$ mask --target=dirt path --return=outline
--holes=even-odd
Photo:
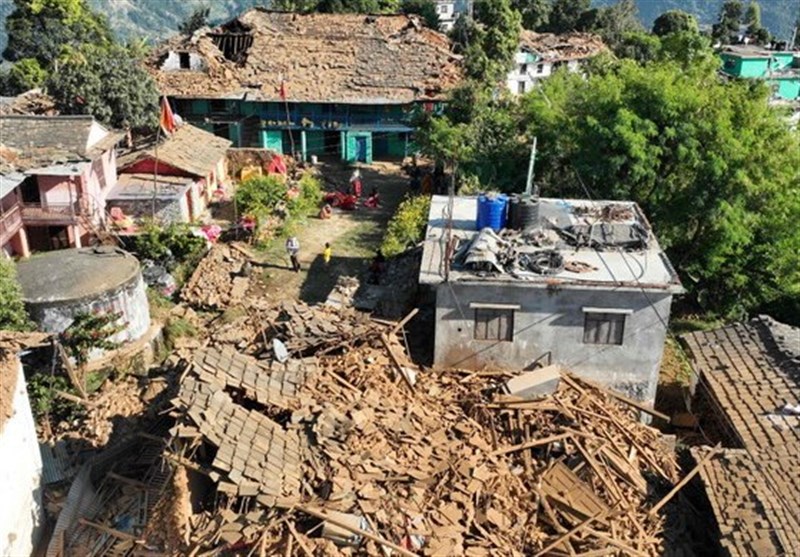
[[[377,188],[381,198],[382,206],[376,210],[360,207],[355,211],[342,211],[335,209],[333,217],[328,220],[309,218],[297,235],[301,245],[299,257],[303,269],[298,274],[292,271],[282,242],[278,240],[265,256],[268,265],[260,276],[265,297],[276,301],[298,299],[311,303],[324,301],[340,275],[358,276],[367,268],[381,242],[386,224],[407,191],[408,181],[399,164],[382,162],[361,168],[365,194],[369,194],[373,186]],[[336,164],[321,164],[321,171],[328,188],[332,188],[331,181],[344,187],[347,183],[352,170],[344,165]],[[325,242],[331,242],[332,259],[327,269],[322,259],[322,253]]]

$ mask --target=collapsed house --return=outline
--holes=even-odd
[[[665,545],[664,495],[679,476],[674,455],[657,431],[638,421],[639,404],[552,367],[521,378],[508,374],[422,371],[408,360],[399,326],[376,322],[355,311],[287,303],[251,316],[259,329],[243,347],[218,342],[213,331],[208,343],[185,353],[170,404],[173,424],[161,442],[161,459],[151,453],[153,434],[145,436],[139,465],[129,458],[115,467],[99,458],[89,472],[90,501],[61,521],[55,557],[63,555],[355,555],[387,553],[405,555],[566,555],[612,547],[620,553],[658,555]]]
[[[794,496],[800,489],[800,476],[797,472],[800,451],[800,329],[781,324],[768,317],[762,316],[748,321],[709,331],[696,332],[682,336],[682,341],[687,346],[698,380],[694,411],[702,415],[705,434],[720,439],[725,449],[699,471],[706,501],[713,513],[720,554],[734,556],[800,555],[800,521]],[[692,449],[697,461],[708,455],[705,449]]]
[[[577,72],[587,60],[607,50],[606,46],[599,36],[589,33],[574,32],[562,34],[538,33],[522,29],[520,37],[520,45],[514,60],[514,68],[507,74],[507,87],[513,95],[526,93],[561,67],[570,72]]]
[[[233,142],[235,147],[257,147],[290,154],[299,154],[305,161],[310,155],[336,157],[346,160],[370,162],[375,158],[404,156],[410,153],[411,121],[415,110],[431,110],[446,97],[446,91],[460,81],[459,59],[450,52],[450,43],[446,36],[423,26],[417,16],[273,12],[255,7],[213,29],[203,28],[190,37],[178,36],[155,48],[146,65],[162,93],[168,96],[183,119]]]
[[[648,403],[654,402],[672,298],[683,291],[679,278],[660,247],[645,216],[634,202],[545,199],[511,208],[517,216],[507,222],[499,204],[494,225],[499,234],[475,217],[485,206],[486,198],[456,197],[450,208],[447,196],[433,196],[418,282],[435,290],[436,306],[434,363],[437,367],[512,369],[531,369],[541,363],[554,363]]]

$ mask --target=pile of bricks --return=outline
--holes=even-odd
[[[636,409],[609,396],[605,391],[565,375],[556,393],[532,402],[499,393],[505,376],[423,371],[412,364],[388,324],[370,323],[363,332],[340,330],[351,319],[346,312],[288,304],[276,309],[274,325],[289,325],[281,332],[288,347],[316,351],[315,357],[291,358],[283,363],[246,356],[227,348],[211,347],[196,351],[174,403],[178,423],[173,431],[171,459],[208,475],[216,483],[217,507],[192,518],[187,553],[243,548],[255,555],[377,555],[388,549],[402,555],[464,555],[473,556],[577,553],[613,547],[623,554],[658,555],[664,520],[653,512],[652,478],[668,483],[677,480],[676,463],[656,431],[638,422]],[[309,323],[331,312],[337,317],[317,326]]]
[[[223,309],[242,302],[249,287],[250,282],[246,271],[248,263],[246,257],[241,253],[224,244],[216,244],[201,261],[188,281],[181,291],[181,299],[193,307],[204,309]]]

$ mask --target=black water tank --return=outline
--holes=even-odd
[[[524,199],[518,205],[518,209],[519,229],[527,229],[537,227],[539,224],[539,199]]]
[[[508,228],[515,230],[521,230],[520,210],[521,198],[517,195],[511,196],[509,201],[508,224]]]

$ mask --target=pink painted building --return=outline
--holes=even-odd
[[[227,152],[233,142],[188,124],[181,124],[174,133],[165,137],[161,133],[157,145],[155,137],[146,138],[131,150],[120,154],[117,164],[119,171],[117,185],[107,196],[107,205],[110,212],[118,209],[128,216],[135,218],[156,218],[162,222],[194,222],[203,214],[217,189],[223,189],[227,184]]]
[[[15,222],[21,219],[22,233],[18,230],[5,240],[0,226],[0,240],[7,242],[1,246],[7,255],[27,256],[27,251],[42,251],[87,245],[92,241],[94,233],[106,221],[106,197],[116,184],[116,145],[125,135],[121,133],[109,131],[90,116],[0,116],[0,174],[7,185],[0,193],[4,193],[2,218]],[[15,224],[8,227],[7,235],[15,228]]]

